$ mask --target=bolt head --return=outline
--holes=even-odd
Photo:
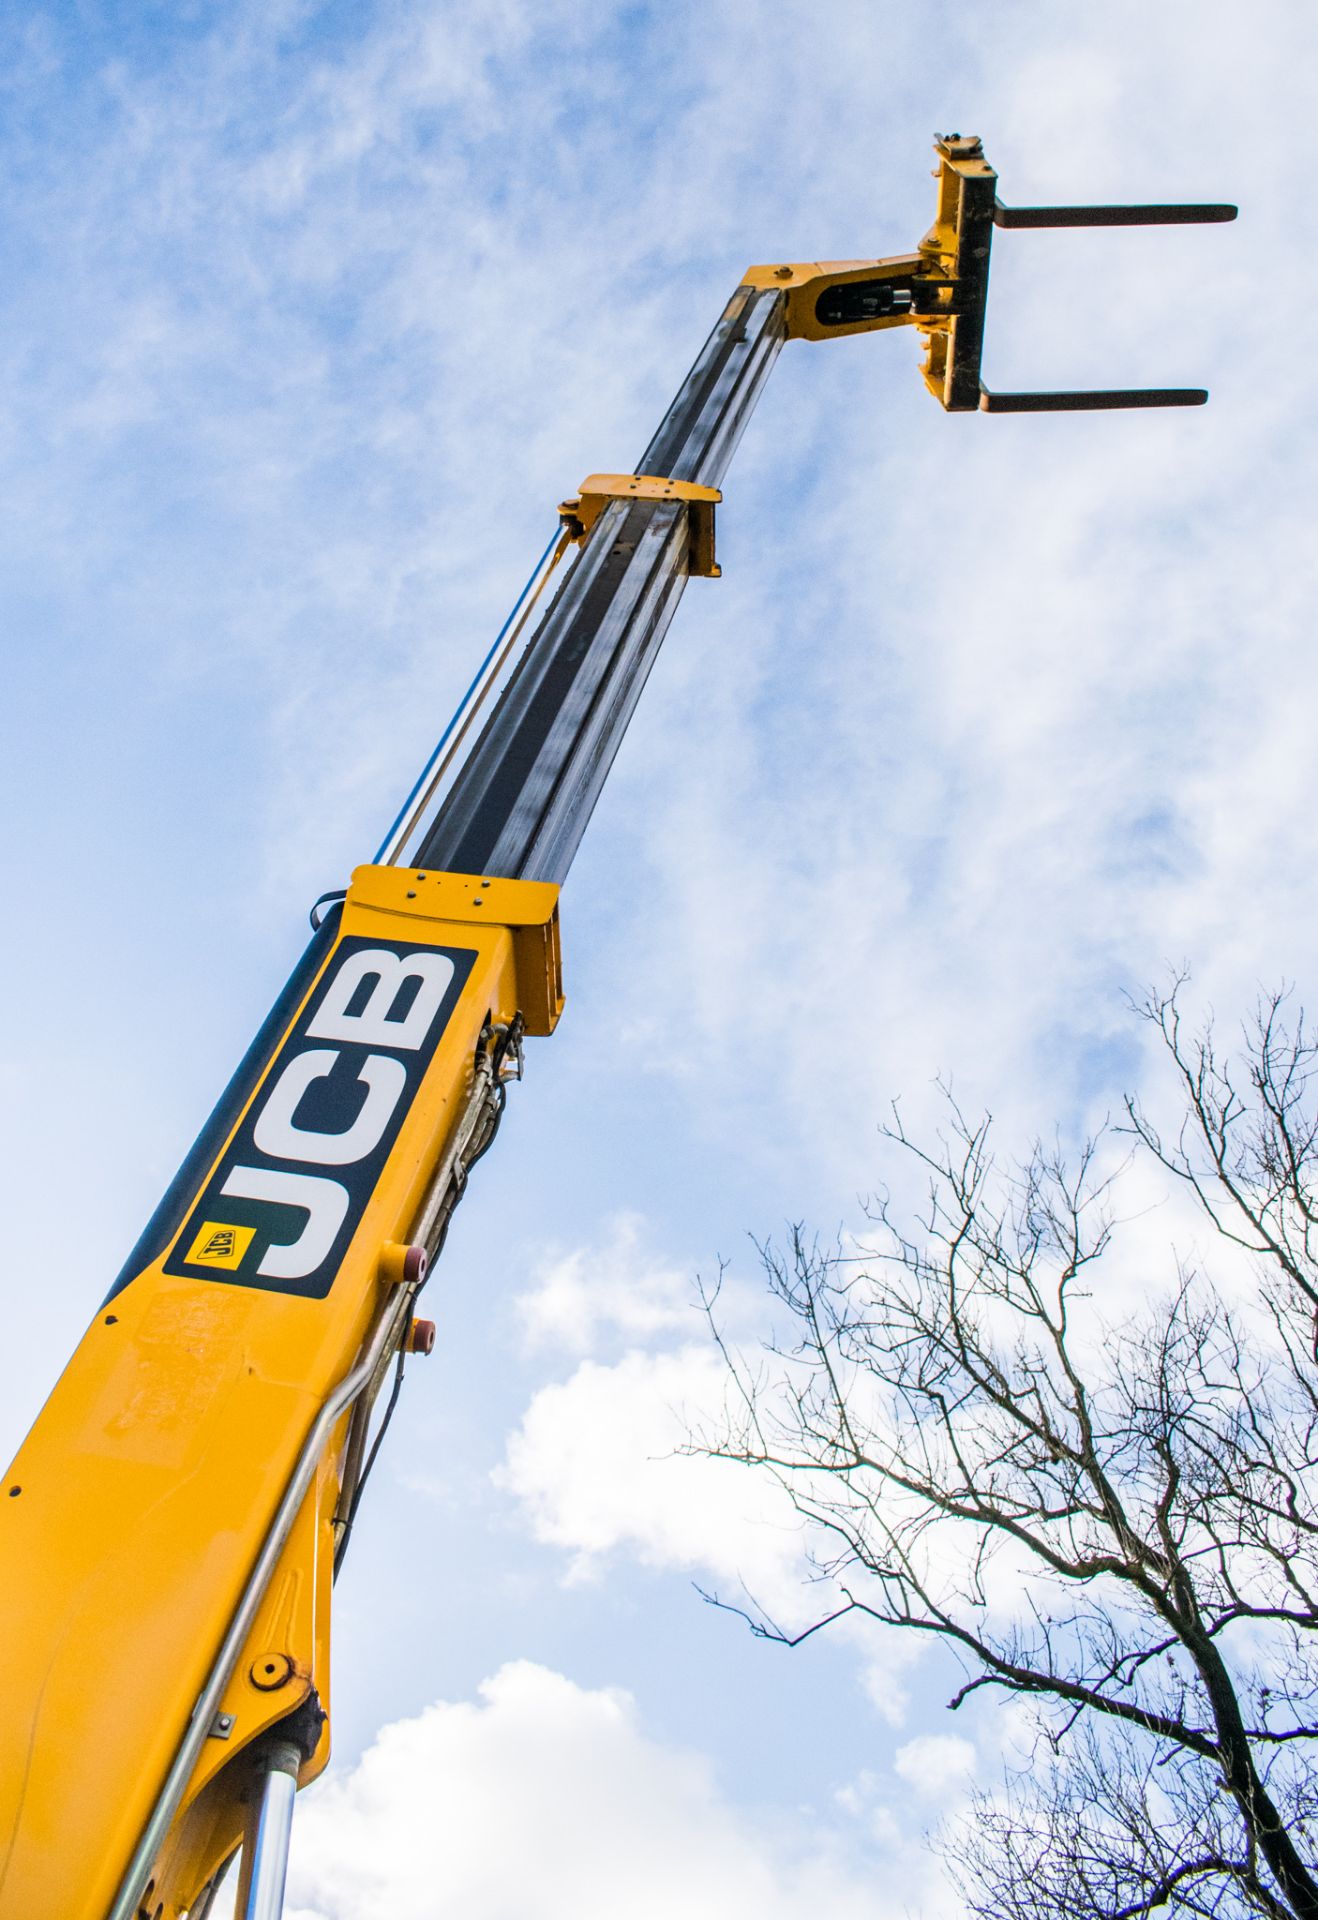
[[[294,1662],[285,1652],[270,1652],[259,1655],[250,1665],[249,1678],[253,1686],[264,1693],[279,1690],[294,1676]]]

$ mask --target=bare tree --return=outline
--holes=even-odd
[[[759,1634],[794,1642],[850,1614],[952,1645],[966,1668],[952,1708],[989,1689],[1022,1702],[1034,1751],[942,1838],[973,1912],[997,1920],[1129,1920],[1158,1911],[1318,1920],[1318,1784],[1311,1771],[1318,1726],[1318,1097],[1315,1043],[1279,994],[1262,1005],[1237,1064],[1184,1024],[1179,983],[1138,1010],[1162,1039],[1181,1098],[1181,1121],[1169,1137],[1134,1100],[1123,1119],[1120,1166],[1110,1132],[1072,1158],[1042,1148],[1005,1170],[993,1162],[989,1122],[971,1123],[948,1097],[949,1124],[933,1149],[916,1144],[896,1121],[887,1138],[927,1176],[928,1208],[905,1225],[889,1200],[876,1204],[872,1247],[824,1249],[799,1232],[760,1253],[789,1331],[750,1364],[721,1336],[717,1289],[706,1302],[733,1381],[727,1427],[699,1444],[778,1479],[812,1529],[814,1571],[832,1580],[839,1602],[802,1634],[787,1635],[756,1607],[744,1611]],[[1223,1255],[1218,1282],[1169,1250],[1164,1272],[1141,1276],[1148,1305],[1121,1320],[1102,1313],[1101,1283],[1121,1254],[1117,1196],[1133,1156],[1150,1156],[1196,1199]]]

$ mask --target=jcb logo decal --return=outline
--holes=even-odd
[[[214,1279],[314,1297],[326,1295],[475,959],[471,950],[414,947],[353,937],[343,940],[293,1029],[288,1033],[248,1112],[191,1210],[165,1266],[166,1273]]]
[[[231,1270],[235,1270],[241,1265],[243,1257],[255,1236],[255,1228],[224,1225],[207,1220],[201,1226],[186,1256],[188,1263]]]

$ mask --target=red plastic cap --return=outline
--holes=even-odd
[[[429,1355],[434,1349],[436,1338],[436,1324],[432,1321],[418,1318],[412,1321],[408,1339],[408,1351],[424,1356]]]

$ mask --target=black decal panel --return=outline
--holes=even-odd
[[[477,957],[473,950],[419,946],[355,936],[341,940],[325,973],[280,1047],[248,1112],[183,1222],[163,1270],[169,1274],[318,1298],[327,1294]]]

